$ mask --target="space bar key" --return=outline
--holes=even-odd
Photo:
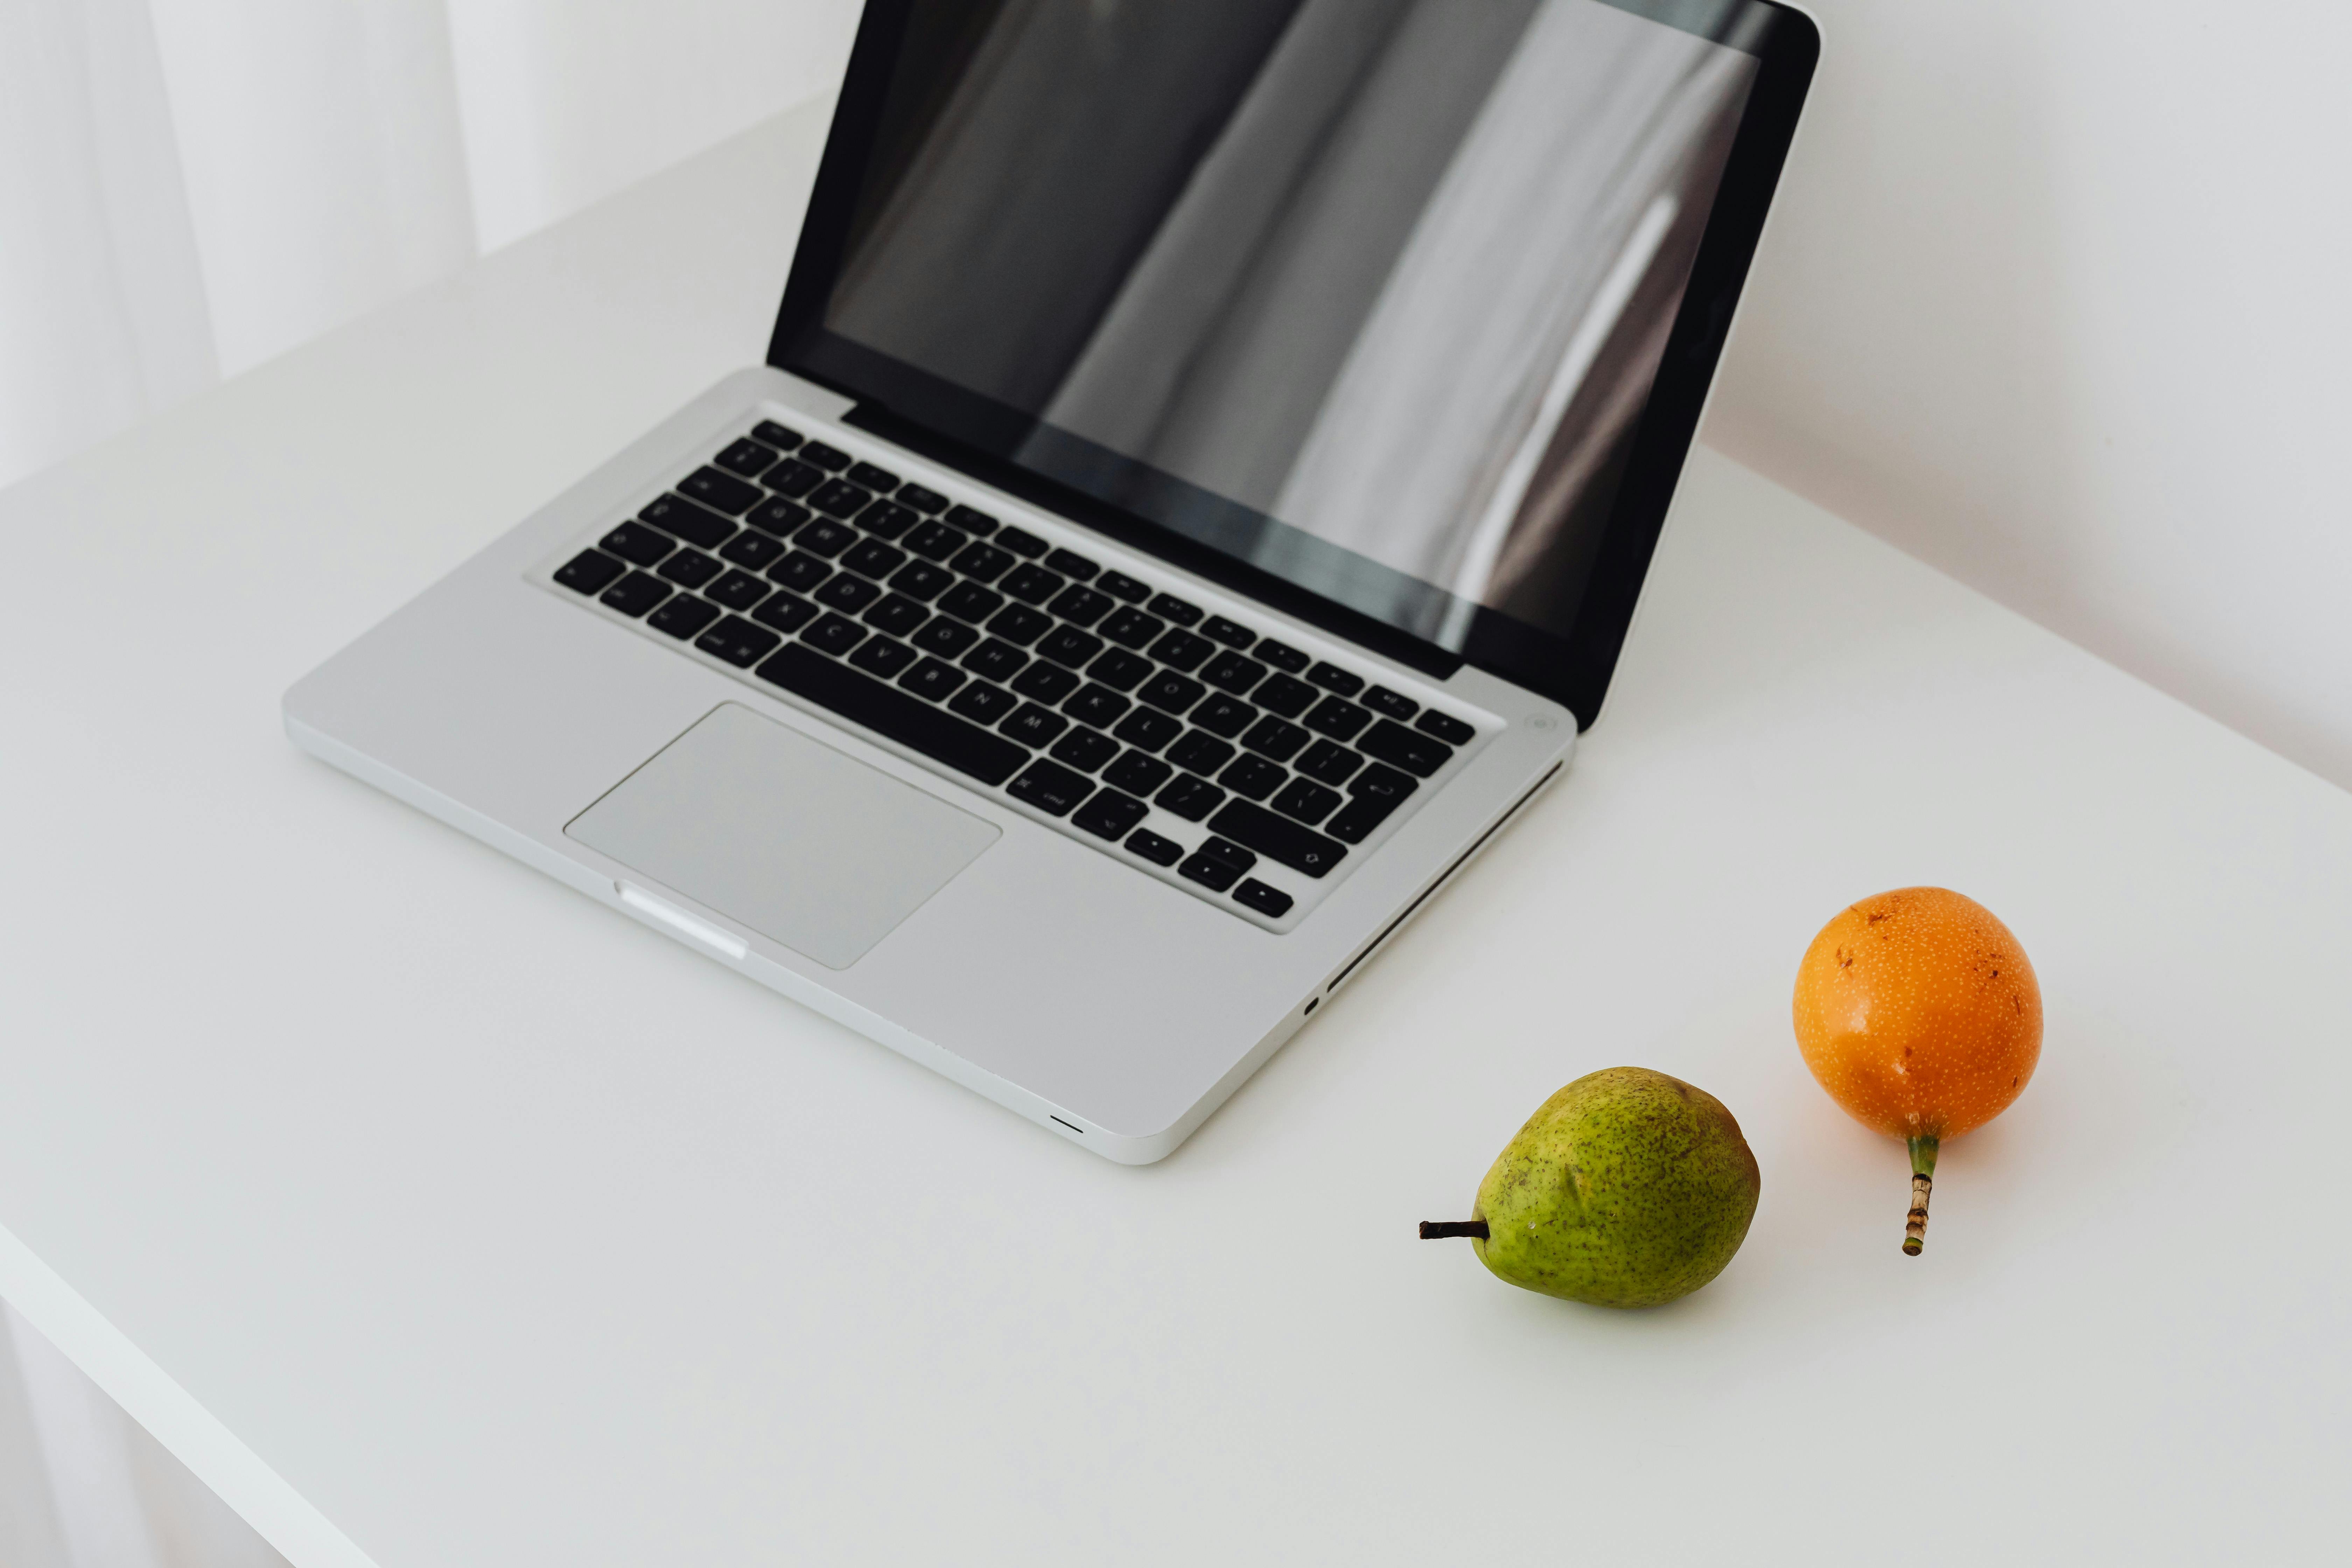
[[[831,712],[880,734],[947,766],[992,785],[1001,784],[1030,759],[1024,748],[793,642],[759,666],[756,672],[761,678]]]

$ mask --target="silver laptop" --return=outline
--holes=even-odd
[[[1601,702],[1810,81],[1818,39],[1796,10],[1755,0],[874,0],[866,6],[766,360],[727,378],[302,680],[283,700],[289,735],[315,754],[1108,1159],[1146,1163],[1170,1153],[1562,769]]]

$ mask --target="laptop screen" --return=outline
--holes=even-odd
[[[1466,657],[1557,694],[1546,660],[1567,661],[1759,74],[1774,7],[1740,0],[913,0],[894,9],[895,37],[862,40],[841,113],[862,95],[855,193],[841,193],[823,298],[780,363],[845,387],[1038,479],[1092,498],[1447,656]],[[845,124],[837,120],[827,171],[837,188]]]

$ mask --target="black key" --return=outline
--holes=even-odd
[[[1182,847],[1175,842],[1145,829],[1139,829],[1127,839],[1125,847],[1132,853],[1154,864],[1163,867],[1173,866],[1182,857]]]
[[[803,593],[809,593],[833,574],[830,563],[806,552],[794,552],[769,569],[767,574],[772,580],[787,588]]]
[[[1342,844],[1248,802],[1234,801],[1223,807],[1210,824],[1213,830],[1307,876],[1320,879],[1342,859],[1348,851]]]
[[[1118,754],[1121,749],[1116,742],[1097,731],[1082,727],[1072,730],[1053,745],[1049,754],[1057,760],[1086,773],[1094,773]],[[1134,824],[1129,820],[1115,833],[1104,833],[1105,837],[1118,837]]]
[[[1202,619],[1202,612],[1200,607],[1173,595],[1163,593],[1153,596],[1148,606],[1152,613],[1182,626],[1189,626]]]
[[[856,614],[883,595],[883,589],[866,580],[846,573],[835,574],[814,596],[821,604],[847,614]]]
[[[1278,919],[1286,914],[1293,906],[1294,901],[1290,896],[1255,879],[1245,879],[1233,892],[1234,900],[1272,919]]]
[[[1003,596],[975,584],[961,582],[938,600],[938,608],[963,621],[978,624],[985,620],[1004,605]]]
[[[1019,746],[842,665],[832,663],[794,642],[758,668],[761,677],[842,717],[885,736],[945,765],[992,785],[1003,783],[1026,758]]]
[[[878,500],[859,513],[856,521],[860,527],[877,537],[888,540],[898,539],[919,521],[919,514],[909,508],[887,500]]]
[[[803,438],[800,433],[775,422],[764,420],[755,425],[751,432],[752,437],[772,447],[788,451],[803,444]]]
[[[1198,853],[1228,865],[1239,872],[1246,872],[1255,867],[1257,856],[1246,847],[1221,837],[1212,837],[1200,846]]]
[[[866,539],[852,547],[840,557],[841,564],[866,576],[878,581],[887,578],[908,561],[905,552],[878,540]]]
[[[1100,639],[1075,627],[1060,625],[1036,645],[1035,650],[1040,656],[1073,668],[1082,668],[1102,650],[1104,645]]]
[[[1265,666],[1236,652],[1227,651],[1212,660],[1201,672],[1201,679],[1213,687],[1236,696],[1244,693],[1268,673]]]
[[[903,504],[923,513],[937,513],[948,508],[949,500],[947,497],[917,483],[910,481],[901,486],[895,498]]]
[[[1258,705],[1286,718],[1295,718],[1307,710],[1318,699],[1319,695],[1315,689],[1286,675],[1276,675],[1262,682],[1253,692],[1253,699]]]
[[[957,581],[950,572],[925,561],[916,561],[908,563],[890,579],[889,585],[897,592],[918,601],[929,602]]]
[[[1080,677],[1065,668],[1045,662],[1034,662],[1010,683],[1016,693],[1044,703],[1057,704],[1080,686]]]
[[[959,504],[947,512],[946,521],[969,533],[984,536],[993,531],[998,525],[998,521],[993,515],[983,512],[966,505]]]
[[[739,668],[748,668],[772,652],[781,643],[782,637],[739,616],[730,616],[697,639],[695,646]]]
[[[1098,658],[1089,668],[1090,677],[1102,684],[1122,691],[1131,689],[1151,672],[1152,667],[1148,660],[1114,647]]]
[[[1223,766],[1235,753],[1236,748],[1227,741],[1194,729],[1165,752],[1167,758],[1180,767],[1205,776],[1212,774]]]
[[[1098,564],[1066,549],[1056,548],[1045,557],[1045,564],[1048,569],[1082,583],[1092,579],[1099,571]]]
[[[1073,825],[1083,830],[1116,843],[1133,829],[1150,812],[1145,803],[1114,789],[1106,788],[1097,792],[1071,818]]]
[[[1160,638],[1150,650],[1154,658],[1174,668],[1188,672],[1197,667],[1215,650],[1214,645],[1189,632],[1177,630]]]
[[[1035,761],[1006,787],[1009,795],[1052,816],[1066,815],[1092,791],[1091,780],[1047,760]]]
[[[860,535],[845,524],[828,519],[818,519],[803,528],[792,538],[795,547],[828,558],[836,556],[859,540]]]
[[[1308,668],[1312,661],[1307,654],[1270,637],[1260,642],[1253,651],[1259,659],[1290,674],[1297,674]]]
[[[639,512],[640,520],[672,535],[706,549],[714,549],[736,531],[733,523],[716,513],[675,496],[662,496],[650,503]]]
[[[980,639],[980,635],[976,630],[951,617],[941,616],[933,617],[912,639],[919,648],[944,658],[956,658]]]
[[[1156,804],[1185,820],[1198,822],[1225,800],[1225,792],[1204,780],[1187,773],[1181,775],[1162,789],[1155,798]]]
[[[1237,795],[1251,800],[1264,800],[1283,784],[1287,775],[1283,768],[1260,757],[1244,754],[1235,759],[1218,777],[1218,782]]]
[[[1106,782],[1136,795],[1148,796],[1173,775],[1174,770],[1169,763],[1138,751],[1129,750],[1102,774]]]
[[[1225,861],[1200,853],[1196,853],[1181,862],[1178,868],[1179,876],[1221,892],[1231,887],[1242,873]]]
[[[1046,553],[1047,548],[1045,542],[1018,528],[1006,527],[993,535],[995,543],[1003,549],[1032,561]],[[950,521],[955,520],[950,513]]]
[[[992,582],[1014,563],[1015,557],[989,544],[974,543],[965,549],[950,563],[953,569],[978,583]]]
[[[1349,796],[1379,798],[1400,802],[1418,789],[1418,782],[1411,776],[1392,769],[1376,764],[1369,768],[1346,788]]]
[[[677,547],[669,538],[635,521],[623,521],[599,542],[603,548],[635,565],[651,567]]]
[[[1364,759],[1357,753],[1328,741],[1318,741],[1292,765],[1300,773],[1323,783],[1335,785],[1342,784],[1363,765]]]
[[[1033,563],[1024,563],[1006,574],[997,584],[998,588],[1013,598],[1031,605],[1041,605],[1062,591],[1066,584],[1065,579]]]
[[[1305,778],[1293,778],[1269,803],[1273,809],[1310,826],[1319,822],[1342,803],[1339,793]]]
[[[1131,649],[1140,649],[1165,630],[1165,623],[1156,617],[1130,607],[1122,609],[1112,615],[1096,629],[1111,641]]]
[[[594,595],[610,585],[627,570],[622,563],[592,549],[582,552],[552,574],[557,583],[583,595]]]
[[[1026,647],[1054,626],[1051,618],[1041,612],[1022,605],[1010,605],[990,620],[987,627],[992,633],[1006,641]]]
[[[1042,747],[1048,744],[1068,728],[1068,721],[1061,716],[1031,701],[1024,704],[998,727],[1000,732],[1025,745]]]
[[[779,592],[767,600],[753,613],[752,619],[788,636],[797,630],[818,614],[815,606],[792,594]]]
[[[916,653],[904,644],[885,637],[878,636],[868,639],[849,658],[853,667],[886,679],[897,677],[917,660]]]
[[[745,529],[720,549],[719,555],[728,562],[752,571],[762,571],[787,553],[787,547],[779,541],[761,532]]]
[[[1175,719],[1151,710],[1138,710],[1120,721],[1114,732],[1121,740],[1146,752],[1156,752],[1179,734],[1183,727]]]
[[[717,561],[694,550],[680,550],[657,570],[657,575],[683,586],[698,587],[721,573],[725,568]]]
[[[850,455],[822,442],[808,442],[801,448],[798,455],[801,459],[825,470],[836,472],[849,466],[852,460]]]
[[[683,640],[693,636],[719,617],[720,612],[717,607],[688,594],[679,594],[667,601],[649,616],[647,624],[671,637]]]
[[[1451,715],[1431,709],[1422,714],[1414,727],[1423,732],[1450,746],[1461,746],[1475,738],[1475,731],[1473,726]]]
[[[1215,696],[1200,704],[1191,714],[1191,722],[1216,735],[1229,740],[1238,735],[1258,719],[1257,710],[1247,704],[1230,697]]]
[[[740,569],[729,572],[705,591],[707,596],[729,609],[747,613],[769,595],[770,586],[760,578]]]
[[[823,470],[804,461],[791,459],[776,465],[763,474],[761,482],[773,490],[789,497],[803,497],[825,479]]]
[[[1444,766],[1453,754],[1451,748],[1440,741],[1407,729],[1391,721],[1382,720],[1357,742],[1358,748],[1375,758],[1393,764],[1419,777],[1427,778]]]
[[[689,475],[677,485],[680,492],[715,510],[730,515],[740,514],[762,499],[763,493],[759,487],[714,468],[705,467]]]
[[[1051,612],[1065,620],[1079,626],[1089,626],[1112,608],[1114,601],[1090,589],[1074,585],[1064,592],[1048,607]]]
[[[1163,670],[1154,675],[1139,690],[1139,695],[1142,700],[1171,714],[1181,714],[1194,705],[1205,693],[1206,689],[1198,682],[1184,676]]]
[[[757,442],[745,438],[739,438],[719,453],[713,460],[716,465],[734,474],[747,478],[754,477],[777,460],[777,452]]]
[[[842,616],[827,614],[804,634],[802,641],[824,652],[839,657],[846,654],[866,637],[866,628]]]
[[[893,637],[906,637],[929,618],[929,612],[921,604],[892,593],[866,611],[862,618],[869,625]]]
[[[814,514],[805,507],[794,501],[776,497],[772,497],[746,513],[743,521],[752,527],[779,537],[787,536],[810,521]]]
[[[1349,787],[1350,798],[1346,805],[1325,824],[1325,831],[1337,839],[1349,844],[1361,844],[1391,815],[1418,784],[1406,775],[1375,764]]]
[[[1371,721],[1372,715],[1369,710],[1339,697],[1328,697],[1307,715],[1303,721],[1308,729],[1339,741],[1349,741]]]
[[[968,536],[933,519],[919,522],[902,541],[906,548],[931,562],[944,563],[968,543]]]
[[[1277,718],[1268,716],[1262,719],[1241,740],[1244,748],[1277,762],[1286,762],[1298,752],[1311,737],[1302,728]]]
[[[1129,605],[1140,605],[1150,595],[1150,591],[1148,585],[1116,571],[1104,574],[1094,584],[1097,589]]]
[[[901,688],[930,700],[944,701],[967,683],[969,678],[952,666],[936,658],[924,658],[898,682]]]
[[[1019,700],[1000,688],[982,681],[972,681],[949,704],[950,710],[982,724],[993,726],[1019,706]]]
[[[1247,649],[1255,640],[1255,634],[1238,623],[1219,616],[1211,616],[1199,627],[1201,634],[1235,651]]]
[[[1100,686],[1089,683],[1061,705],[1063,711],[1082,722],[1102,728],[1108,728],[1129,710],[1132,704],[1128,698]]]
[[[1410,721],[1419,710],[1419,705],[1412,700],[1384,686],[1375,685],[1364,693],[1359,700],[1384,716],[1401,721]]]
[[[1307,679],[1315,685],[1343,697],[1351,697],[1363,689],[1365,683],[1360,677],[1328,662],[1318,662],[1307,671]]]
[[[870,462],[859,461],[852,465],[845,477],[850,481],[875,490],[887,492],[896,489],[900,481],[898,476]]]
[[[986,679],[1002,683],[1008,680],[1029,662],[1028,655],[997,639],[988,639],[961,660],[962,667]]]
[[[656,578],[641,571],[632,571],[626,577],[605,591],[600,597],[600,602],[629,616],[642,616],[670,595],[672,589]]]
[[[873,499],[869,491],[836,478],[822,485],[807,498],[809,504],[820,512],[845,519],[853,517],[865,509]]]

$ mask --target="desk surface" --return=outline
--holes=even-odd
[[[2332,1163],[2352,1088],[2352,799],[1718,457],[1698,455],[1611,700],[1568,779],[1170,1162],[1137,1171],[1099,1161],[297,753],[278,731],[278,697],[302,672],[763,343],[803,188],[824,129],[821,108],[780,121],[0,497],[13,592],[0,630],[8,895],[0,907],[0,1289],[302,1566],[796,1562],[1670,1560],[2295,1559],[2343,1521],[2346,1285]],[[1713,1286],[1668,1310],[1619,1316],[1508,1289],[1413,1222],[1461,1213],[1496,1149],[1553,1088],[1621,1061],[1673,1071],[1735,1109],[1764,1169],[1763,1204],[1743,1253]],[[1944,1152],[1927,1255],[1900,1257],[1901,1151],[1845,1121],[1805,1076],[1787,1020],[1794,965],[1817,925],[1853,897],[1916,881],[1967,889],[2012,925],[2041,971],[2050,1026],[2041,1076],[2009,1115]]]

